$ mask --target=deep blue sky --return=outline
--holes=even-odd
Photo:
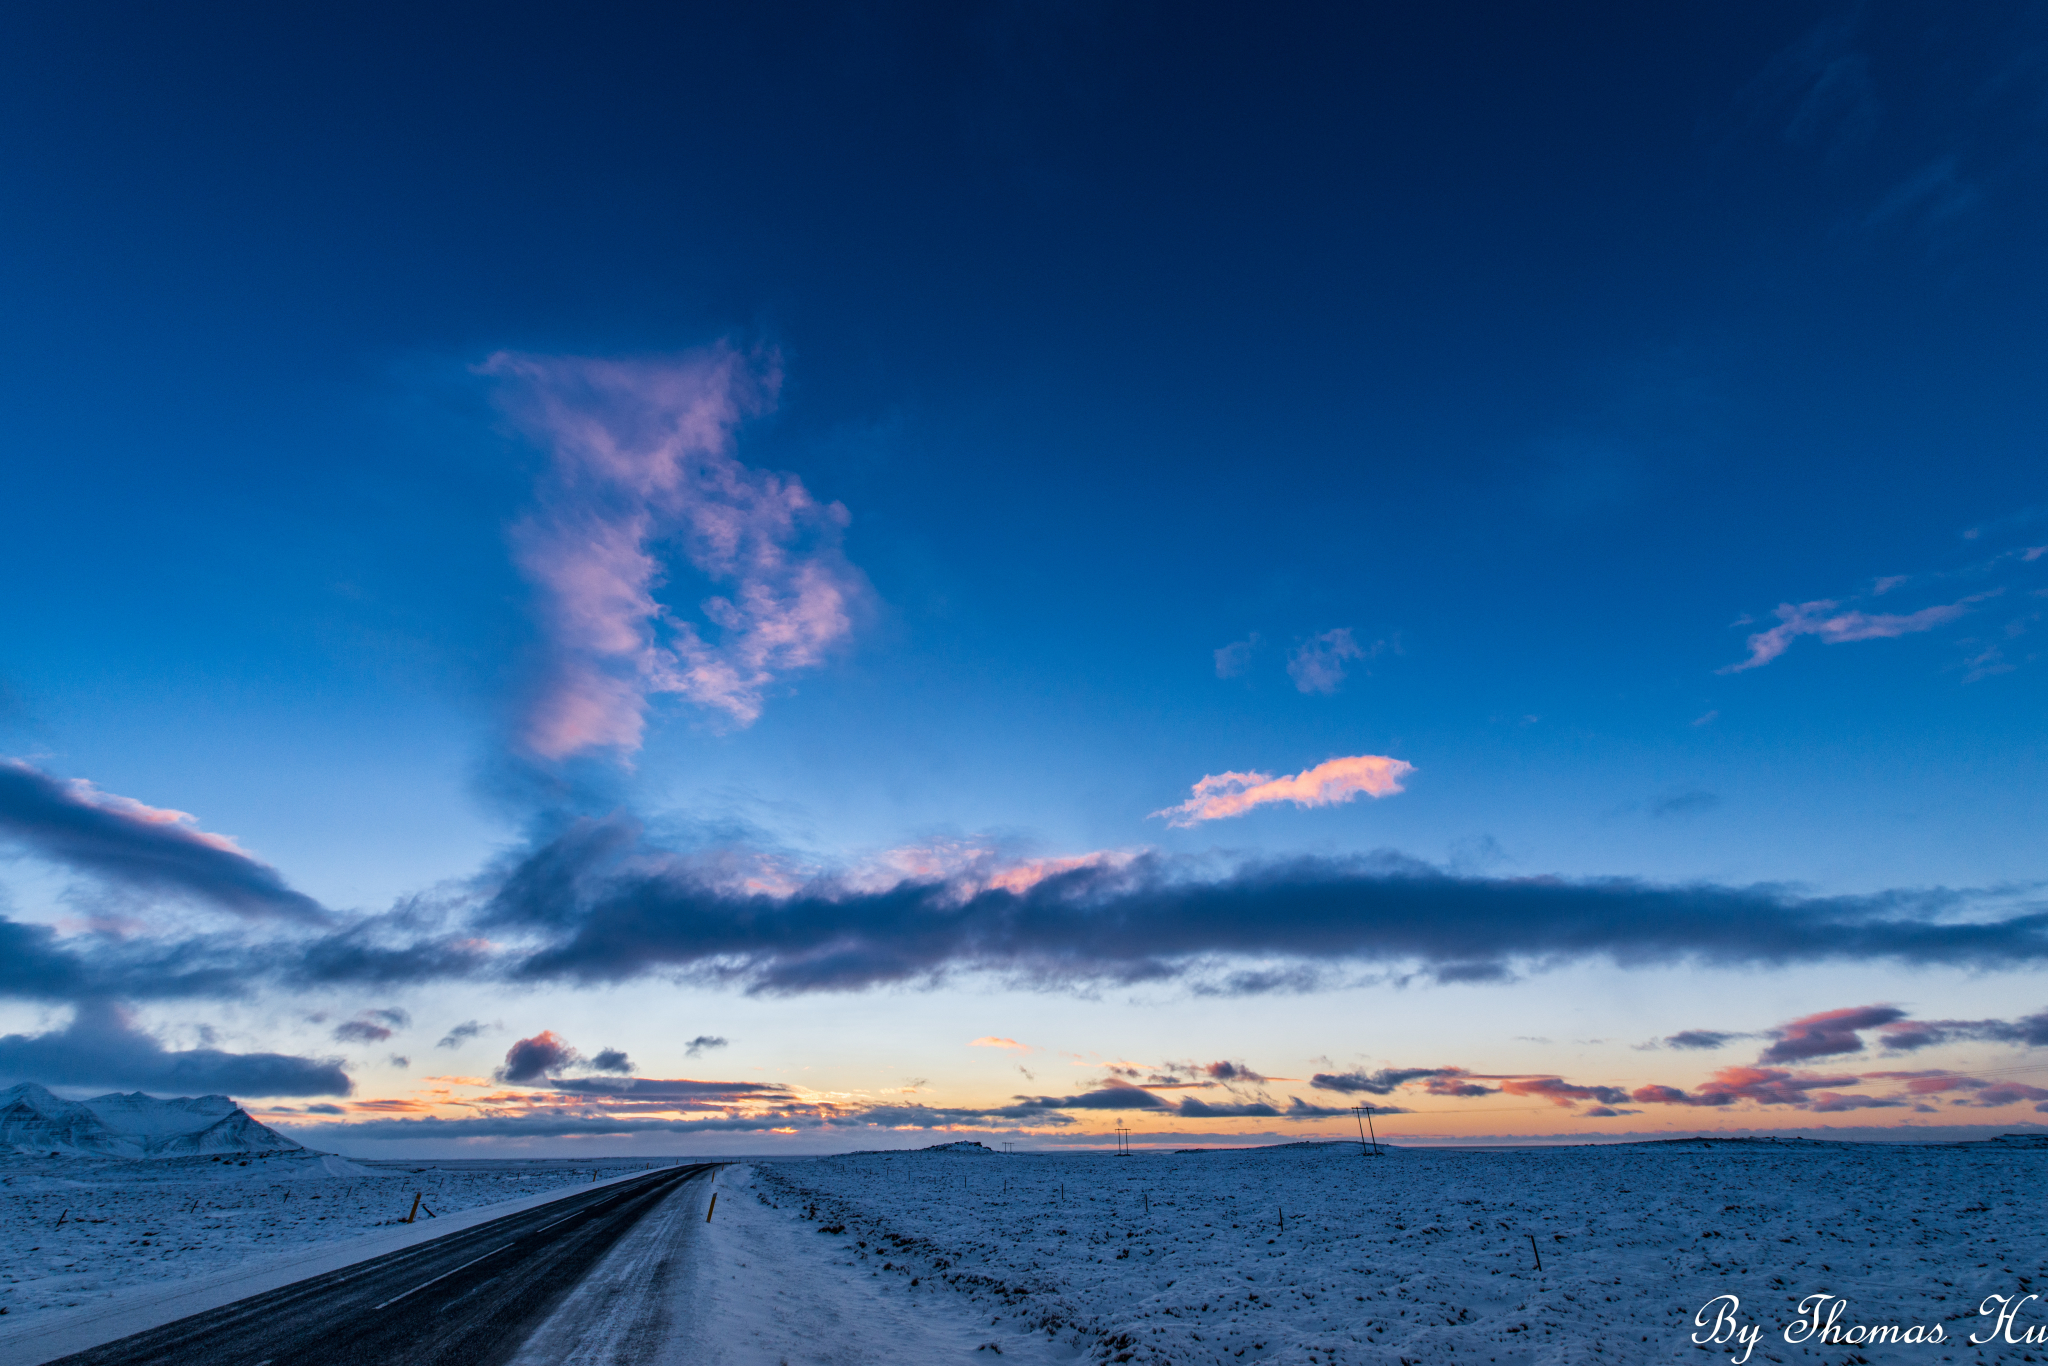
[[[2041,876],[2044,559],[2047,326],[2048,23],[2034,6],[2001,5],[1093,6],[364,7],[314,18],[268,6],[18,8],[0,23],[0,395],[8,415],[0,506],[0,751],[231,833],[328,906],[374,911],[519,846],[543,806],[711,823],[728,838],[842,860],[937,836],[991,837],[1054,855],[1108,849],[1402,852],[1471,872],[1794,882],[1824,893],[2029,882]],[[829,660],[779,676],[755,725],[720,732],[686,703],[658,700],[642,751],[547,769],[507,756],[507,730],[541,645],[506,533],[530,505],[546,458],[475,369],[494,353],[647,357],[723,343],[781,360],[775,410],[740,427],[736,454],[850,510],[843,551],[873,594]],[[1364,753],[1414,764],[1405,794],[1173,831],[1147,817],[1226,769],[1286,773]],[[1933,627],[1831,643],[1809,634],[1761,668],[1726,674],[1781,602],[1874,614],[1965,604]],[[1385,647],[1326,694],[1295,687],[1289,652],[1336,628]],[[16,909],[54,918],[61,882],[17,863]],[[1242,674],[1219,679],[1215,651],[1256,634]],[[701,596],[673,565],[674,601]]]

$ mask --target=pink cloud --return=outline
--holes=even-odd
[[[1972,1097],[1954,1103],[1990,1108],[1994,1108],[2026,1101],[2048,1101],[2048,1090],[2021,1083],[2007,1081],[1977,1088]]]
[[[1603,1086],[1586,1086],[1570,1084],[1557,1077],[1523,1079],[1504,1079],[1500,1090],[1506,1094],[1546,1099],[1560,1106],[1568,1107],[1578,1102],[1589,1100],[1608,1106],[1631,1098],[1623,1088]]]
[[[1862,1051],[1863,1046],[1858,1032],[1892,1025],[1904,1019],[1906,1012],[1894,1006],[1880,1004],[1823,1011],[1787,1023],[1772,1032],[1776,1040],[1758,1059],[1763,1063],[1779,1063]]]
[[[1915,1097],[1936,1094],[1951,1090],[1972,1090],[1984,1087],[1989,1084],[1973,1077],[1938,1070],[1926,1071],[1896,1071],[1863,1073],[1865,1080],[1902,1080],[1906,1082],[1907,1093]]]
[[[1840,1113],[1861,1109],[1884,1108],[1901,1108],[1908,1104],[1907,1100],[1890,1097],[1875,1097],[1857,1094],[1845,1094],[1827,1091],[1812,1092],[1809,1108],[1816,1113]]]
[[[2048,1090],[2015,1081],[1992,1082],[1972,1076],[1939,1070],[1914,1072],[1878,1072],[1862,1074],[1868,1079],[1905,1080],[1907,1093],[1914,1097],[1924,1097],[1950,1091],[1961,1091],[1969,1094],[1950,1099],[1950,1104],[1983,1108],[1996,1108],[2023,1102],[2048,1100]]]
[[[1027,1054],[1038,1051],[1032,1047],[1006,1037],[994,1036],[985,1036],[971,1041],[968,1046],[993,1048],[1014,1051]]]
[[[1021,894],[1048,878],[1079,869],[1098,867],[1121,867],[1134,859],[1136,855],[1121,851],[1103,851],[1081,855],[1044,858],[1025,861],[989,872],[981,881],[981,887]]]
[[[134,888],[189,895],[239,914],[322,918],[326,913],[313,899],[291,889],[275,869],[263,863],[229,836],[202,829],[193,815],[104,791],[85,779],[63,779],[16,758],[0,758],[0,843],[18,844],[64,867]],[[93,923],[112,930],[120,921],[97,916]]]
[[[1987,593],[1964,598],[1954,603],[1930,607],[1909,614],[1867,613],[1859,611],[1837,611],[1841,604],[1830,599],[1798,604],[1782,604],[1775,610],[1780,624],[1749,636],[1746,642],[1750,657],[1720,669],[1720,673],[1740,672],[1767,664],[1785,652],[1798,637],[1812,635],[1829,644],[1895,637],[1927,631],[1962,617],[1971,605],[1995,594]]]
[[[948,883],[956,897],[962,902],[991,889],[1022,894],[1050,877],[1084,868],[1123,868],[1138,856],[1132,851],[1101,850],[1075,855],[1017,859],[1003,855],[993,844],[974,838],[936,840],[887,850],[869,864],[845,875],[848,884],[878,890],[905,880]]]
[[[1693,1094],[1668,1086],[1645,1086],[1631,1093],[1636,1102],[1718,1107],[1746,1099],[1764,1105],[1786,1105],[1806,1108],[1813,1104],[1813,1093],[1826,1088],[1853,1086],[1860,1080],[1855,1075],[1824,1075],[1802,1074],[1775,1068],[1736,1066],[1720,1069]]]
[[[1232,772],[1205,776],[1192,787],[1192,797],[1184,803],[1152,813],[1152,818],[1165,817],[1171,827],[1188,828],[1205,821],[1234,817],[1264,803],[1289,802],[1304,809],[1342,803],[1362,794],[1378,798],[1403,792],[1402,779],[1415,771],[1411,764],[1385,756],[1363,755],[1333,759],[1303,772],[1276,778],[1260,772]]]
[[[132,798],[102,790],[86,779],[57,779],[71,799],[81,806],[93,808],[126,822],[157,830],[166,836],[245,859],[254,857],[230,836],[207,831],[198,826],[196,816],[179,810],[154,807]],[[23,773],[37,772],[30,765],[16,759],[0,759],[0,763]]]
[[[675,694],[742,728],[759,718],[767,688],[783,673],[818,665],[829,647],[851,633],[851,612],[865,584],[837,549],[848,512],[838,503],[820,504],[796,478],[748,468],[732,454],[733,431],[744,417],[770,408],[780,378],[777,366],[721,347],[678,358],[638,361],[496,354],[481,369],[508,382],[505,405],[553,457],[536,490],[535,509],[511,529],[515,561],[534,587],[545,653],[540,681],[523,717],[522,740],[536,754],[555,759],[589,749],[637,750],[650,695]],[[678,557],[718,588],[688,617],[657,597]]]

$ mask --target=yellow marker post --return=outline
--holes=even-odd
[[[717,1192],[713,1191],[708,1209],[707,1210],[706,1223],[710,1222],[715,1208],[717,1197]]]

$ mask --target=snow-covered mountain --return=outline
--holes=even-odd
[[[300,1145],[252,1119],[228,1097],[218,1095],[161,1099],[141,1093],[108,1094],[80,1102],[63,1100],[36,1083],[22,1083],[0,1093],[0,1151],[11,1149],[25,1153],[132,1157],[161,1157],[301,1149]]]

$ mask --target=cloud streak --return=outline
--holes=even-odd
[[[1434,1083],[1447,1082],[1454,1086],[1462,1085],[1461,1079],[1471,1075],[1464,1069],[1451,1067],[1384,1069],[1369,1073],[1361,1069],[1339,1074],[1313,1073],[1310,1084],[1313,1088],[1348,1094],[1386,1095],[1403,1086],[1418,1081]],[[1452,1091],[1448,1094],[1491,1094],[1488,1088],[1479,1087],[1468,1091]]]
[[[523,744],[542,758],[559,759],[588,750],[636,751],[642,743],[649,697],[671,693],[709,712],[722,724],[746,727],[760,716],[768,689],[781,675],[819,665],[828,649],[847,636],[866,581],[842,558],[838,539],[849,518],[843,505],[817,502],[797,478],[748,468],[733,455],[733,431],[743,418],[771,407],[780,374],[775,359],[754,360],[724,346],[665,360],[619,360],[499,353],[480,369],[505,381],[505,407],[553,457],[536,490],[534,509],[510,531],[515,561],[533,586],[544,659],[520,727]],[[658,597],[678,556],[719,591],[700,600],[694,617],[676,610]]]
[[[1261,772],[1232,772],[1205,776],[1195,784],[1189,801],[1152,813],[1151,818],[1165,818],[1171,827],[1190,828],[1203,822],[1236,817],[1264,804],[1289,803],[1302,809],[1341,804],[1363,794],[1376,799],[1405,791],[1401,781],[1416,770],[1409,763],[1384,756],[1364,755],[1332,759],[1303,772],[1277,778]]]
[[[1761,1064],[1777,1064],[1861,1052],[1864,1046],[1858,1033],[1902,1020],[1907,1012],[1894,1006],[1874,1005],[1824,1011],[1792,1021],[1775,1031],[1775,1041],[1758,1057]]]
[[[1743,1036],[1734,1032],[1702,1030],[1684,1030],[1663,1039],[1664,1046],[1680,1050],[1715,1050]]]
[[[1747,637],[1748,658],[1718,670],[1725,675],[1761,667],[1782,655],[1800,636],[1813,636],[1828,644],[1892,638],[1928,631],[1963,617],[1970,607],[1991,594],[1977,594],[1949,604],[1932,606],[1908,614],[1868,613],[1854,610],[1842,611],[1837,600],[1820,600],[1799,604],[1783,603],[1775,610],[1780,624]]]
[[[316,921],[327,915],[315,900],[291,889],[275,869],[257,860],[228,837],[201,830],[193,816],[102,791],[83,779],[60,779],[19,759],[0,759],[0,836],[60,865],[136,892],[190,898],[250,918],[272,917]]]

